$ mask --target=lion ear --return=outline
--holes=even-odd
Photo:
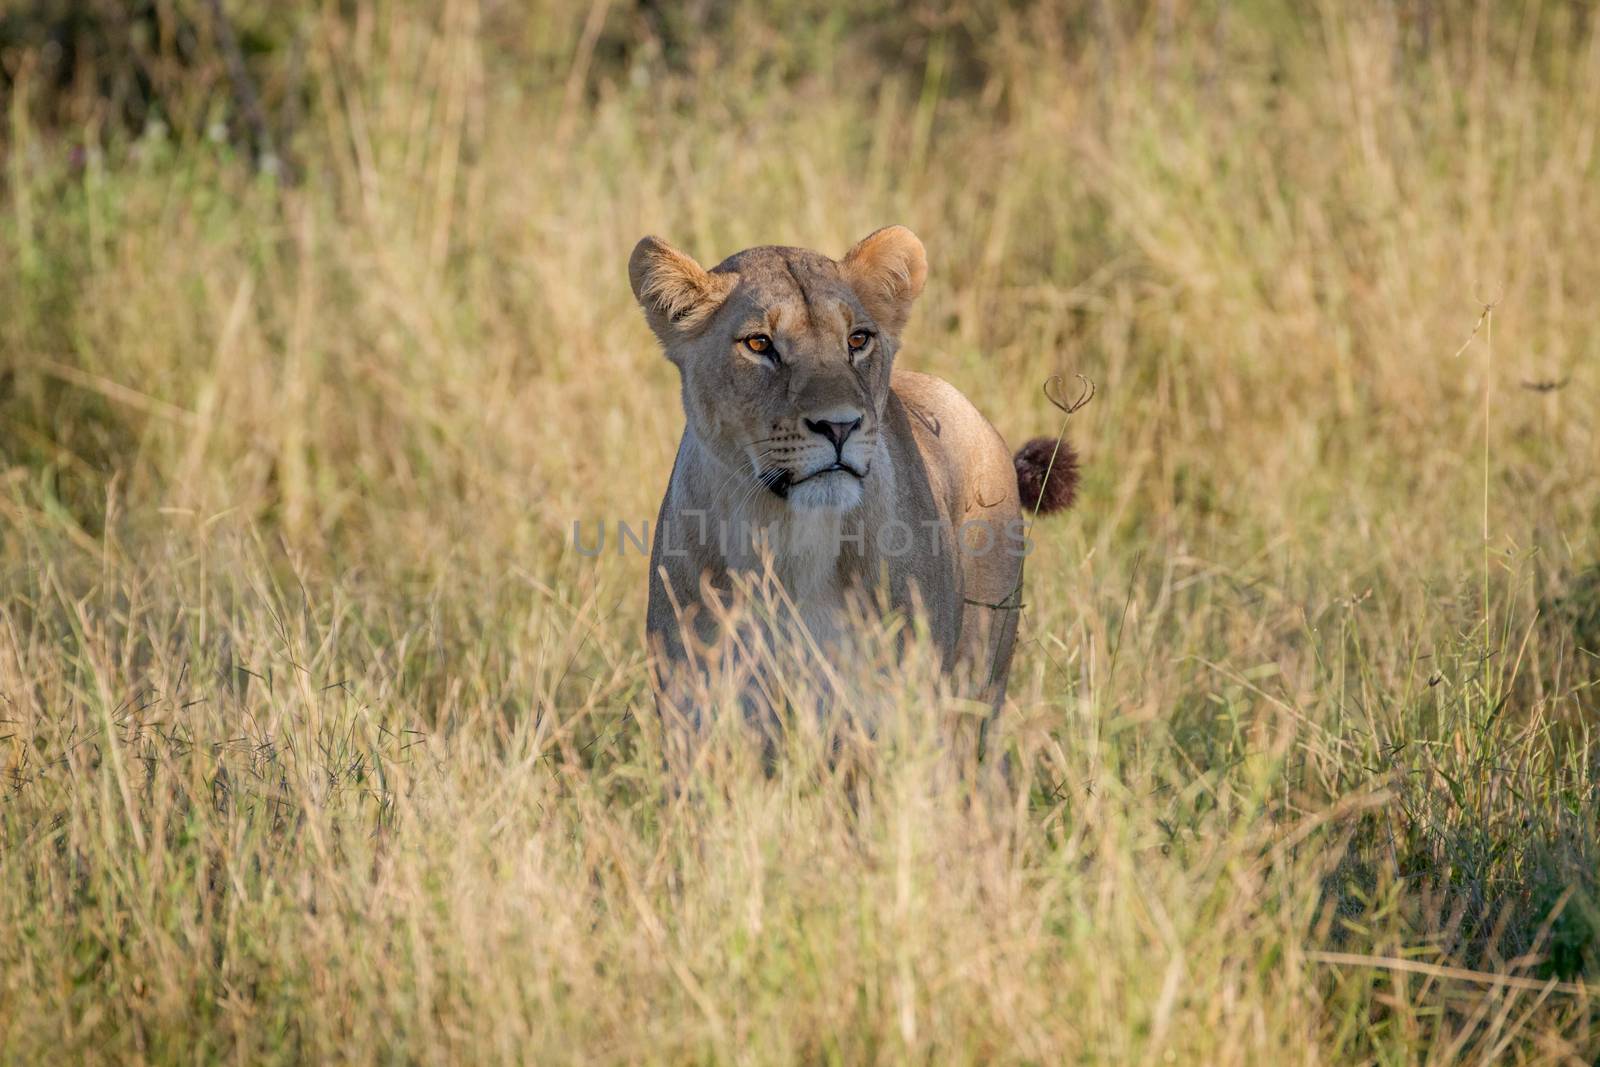
[[[926,254],[922,243],[913,232],[903,226],[894,225],[877,230],[854,245],[840,263],[843,273],[868,311],[882,328],[898,336],[908,319],[912,303],[922,291],[927,275]]]
[[[692,258],[655,236],[646,236],[638,242],[629,260],[629,276],[633,292],[653,330],[665,345],[701,325],[716,311],[736,283],[737,276],[729,273],[710,274]]]

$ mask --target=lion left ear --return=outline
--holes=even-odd
[[[890,333],[898,335],[908,319],[912,303],[921,292],[926,281],[927,265],[924,246],[914,233],[905,227],[896,225],[879,229],[854,245],[839,263],[845,277],[877,323]]]

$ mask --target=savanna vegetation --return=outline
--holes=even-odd
[[[5,0],[0,28],[0,1061],[41,1062],[1591,1063],[1600,1052],[1600,777],[1594,723],[1600,704],[1600,12],[1575,0],[1006,0],[1002,2],[506,0]],[[751,243],[795,243],[834,253],[890,221],[922,235],[932,269],[899,358],[957,383],[1015,444],[1064,425],[1040,386],[1084,374],[1098,394],[1066,424],[1085,461],[1077,509],[1034,529],[1018,653],[1000,733],[1012,781],[998,794],[947,774],[939,738],[971,708],[942,694],[921,655],[866,664],[852,690],[882,725],[843,754],[800,729],[771,769],[728,717],[691,770],[668,782],[642,645],[646,558],[574,551],[572,523],[652,520],[681,426],[676,379],[631,301],[624,264],[636,238],[654,231],[709,262]]]

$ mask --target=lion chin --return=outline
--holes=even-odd
[[[814,476],[789,489],[786,498],[791,509],[798,511],[848,512],[860,504],[863,497],[861,479],[845,471],[831,471]]]

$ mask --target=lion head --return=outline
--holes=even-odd
[[[767,492],[793,509],[847,511],[859,503],[879,452],[879,429],[900,334],[927,275],[922,242],[907,228],[895,226],[873,232],[839,260],[798,248],[763,246],[737,253],[710,270],[657,237],[646,237],[637,244],[629,264],[631,286],[666,354],[680,370],[687,426],[706,451],[727,468],[728,486],[737,499]]]

